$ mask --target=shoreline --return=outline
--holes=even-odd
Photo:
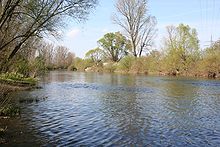
[[[10,93],[11,92],[20,91],[29,90],[35,87],[36,86],[23,86],[19,85],[21,86],[17,85],[13,85],[4,83],[0,83],[0,92],[1,90],[0,95],[4,95]]]
[[[23,75],[16,73],[4,73],[0,74],[0,96],[4,96],[11,92],[20,91],[29,90],[33,88],[37,87],[38,80],[34,78],[29,77],[27,78],[23,77]]]
[[[166,77],[174,77],[179,78],[177,77],[189,78],[202,79],[206,80],[204,79],[213,80],[220,80],[220,75],[216,77],[209,77],[208,75],[204,74],[199,75],[197,74],[198,75],[190,74],[187,75],[183,74],[177,74],[175,75],[164,73],[148,72],[150,73],[142,72],[126,72],[118,71],[112,72],[108,72],[100,71],[102,72],[92,71],[74,71],[77,72],[94,73],[111,74],[128,75],[134,75],[134,76],[138,75],[151,76]]]

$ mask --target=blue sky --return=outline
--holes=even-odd
[[[203,49],[206,45],[210,44],[211,34],[214,41],[220,38],[220,0],[163,0],[148,0],[149,8],[149,13],[157,18],[157,30],[158,28],[157,36],[155,40],[155,48],[160,49],[162,45],[161,43],[163,39],[166,35],[166,31],[165,27],[169,25],[177,25],[181,23],[187,24],[194,28],[196,28],[199,36],[201,46]],[[68,26],[63,30],[63,38],[53,43],[59,45],[63,45],[67,47],[79,57],[84,57],[85,53],[89,50],[97,47],[97,41],[106,33],[110,32],[123,31],[120,27],[112,23],[111,17],[116,11],[114,7],[116,0],[99,0],[99,4],[93,12],[89,14],[88,20],[84,23],[69,22]]]

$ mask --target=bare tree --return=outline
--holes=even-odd
[[[66,68],[66,60],[68,53],[68,48],[67,48],[63,46],[58,46],[54,49],[56,50],[54,61],[56,68],[61,68],[62,69]]]
[[[53,62],[55,52],[55,48],[53,44],[52,43],[48,43],[43,41],[40,41],[36,47],[37,47],[37,53],[35,53],[39,56],[37,57],[41,57],[45,64],[44,66],[47,68],[50,68],[48,69],[52,68],[54,63]]]
[[[71,52],[68,52],[66,60],[66,66],[68,67],[72,64],[75,57],[75,54]]]
[[[156,18],[148,14],[147,1],[148,0],[118,0],[116,4],[116,8],[118,13],[113,16],[113,21],[117,24],[123,28],[126,33],[127,37],[131,40],[132,52],[132,54],[136,57],[140,57],[143,53],[147,49],[152,46],[153,40],[156,33],[155,25],[156,25]]]

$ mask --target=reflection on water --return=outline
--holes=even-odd
[[[96,146],[100,145],[109,146],[126,146],[131,145],[144,146],[217,146],[220,142],[220,81],[183,79],[185,78],[156,77],[124,75],[91,73],[61,72],[51,72],[43,78],[41,84],[44,88],[32,91],[15,93],[11,95],[19,104],[22,109],[22,117],[14,120],[4,121],[4,125],[10,125],[10,129],[15,132],[24,131],[22,139],[18,134],[11,137],[15,138],[9,142],[9,145],[27,145],[36,144],[45,145],[78,146],[82,145],[91,146]],[[24,99],[34,99],[32,98],[40,99],[40,101],[31,103],[19,103]]]

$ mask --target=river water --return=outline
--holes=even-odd
[[[220,142],[220,80],[208,80],[167,77],[158,77],[139,75],[125,75],[92,73],[86,73],[59,71],[54,71],[42,78],[40,83],[43,88],[30,91],[18,92],[14,93],[8,96],[14,99],[21,109],[21,117],[17,118],[1,120],[1,125],[8,125],[8,136],[10,139],[7,144],[10,145],[18,145],[61,146],[100,146],[164,146],[219,146]]]

